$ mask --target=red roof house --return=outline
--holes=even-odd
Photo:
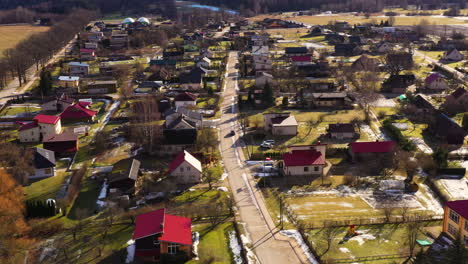
[[[201,162],[188,152],[184,150],[184,151],[179,153],[174,160],[170,163],[168,173],[171,176],[175,178],[178,183],[183,184],[190,184],[197,183],[201,182],[202,166]]]
[[[383,155],[391,154],[396,147],[396,142],[392,141],[376,141],[374,142],[354,142],[349,145],[349,152],[354,162],[355,161],[360,160],[364,160],[369,157],[375,157],[378,155],[382,156]]]
[[[60,117],[66,122],[90,122],[94,121],[97,111],[94,111],[87,108],[89,104],[81,102],[80,102],[67,107],[60,115]]]
[[[35,116],[33,120],[39,122],[37,123],[51,124],[55,124],[60,120],[60,116],[48,115],[39,114]]]
[[[456,200],[454,201],[450,201],[445,203],[444,209],[443,228],[443,232],[447,235],[453,239],[462,239],[462,241],[467,241],[468,233],[467,227],[468,223],[468,200]],[[466,248],[466,242],[465,245]]]
[[[47,138],[53,135],[61,132],[61,124],[60,120],[61,120],[60,116],[48,115],[39,114],[34,117],[32,122],[24,124],[19,128],[19,142],[39,142],[46,138]]]
[[[77,151],[78,149],[78,138],[74,133],[70,131],[67,131],[61,134],[56,134],[50,137],[44,139],[43,144],[43,148],[49,150],[53,151],[56,153],[61,154],[72,153]]]
[[[283,166],[283,173],[288,176],[320,175],[323,175],[323,170],[326,165],[325,150],[326,152],[326,145],[322,144],[317,144],[310,146],[291,146],[288,153],[283,154],[283,161],[281,165]]]
[[[133,236],[133,240],[135,240],[135,255],[143,259],[154,260],[154,258],[158,259],[161,254],[175,254],[179,252],[184,252],[190,257],[192,246],[192,242],[191,219],[189,218],[167,214],[165,208],[142,214],[137,216],[136,221],[135,230]]]
[[[302,56],[293,56],[291,57],[291,61],[294,63],[304,64],[305,63],[310,63],[311,61],[312,56],[308,55],[304,55]]]

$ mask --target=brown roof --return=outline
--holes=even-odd
[[[328,132],[331,133],[353,133],[355,132],[354,125],[349,123],[339,123],[335,124],[329,124]]]
[[[72,132],[68,131],[61,134],[56,134],[47,139],[46,139],[42,142],[62,142],[71,141],[75,141],[79,138]]]

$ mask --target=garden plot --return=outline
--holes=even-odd
[[[466,178],[461,178],[463,179],[444,179],[438,180],[445,189],[448,195],[450,196],[451,200],[459,200],[468,199],[468,182]]]
[[[421,204],[418,200],[416,196],[408,194],[391,195],[387,195],[383,194],[381,195],[375,194],[369,195],[362,195],[362,197],[371,207],[375,209],[392,208],[400,208],[404,207],[411,208],[423,208]]]

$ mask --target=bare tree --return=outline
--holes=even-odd
[[[332,248],[333,242],[337,236],[341,233],[341,230],[339,228],[333,227],[333,226],[332,222],[328,221],[327,221],[325,222],[324,223],[324,229],[322,229],[322,236],[326,243],[326,248],[323,253],[320,254],[321,258],[323,256]]]
[[[161,127],[156,121],[160,121],[160,115],[158,107],[158,97],[153,95],[143,96],[142,100],[136,102],[132,105],[134,114],[130,121],[131,123],[131,139],[135,140],[139,144],[145,148],[149,153],[153,153],[154,148],[159,142],[161,135]]]
[[[417,244],[416,240],[424,224],[424,222],[418,221],[413,221],[415,222],[408,223],[406,228],[407,238],[407,244],[409,248],[410,256],[413,256],[414,252],[414,250]]]
[[[395,208],[393,204],[391,203],[385,203],[383,209],[382,208],[385,217],[385,221],[386,223],[390,223],[392,217],[395,211]]]

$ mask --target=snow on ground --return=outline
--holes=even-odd
[[[196,260],[198,260],[199,259],[198,254],[198,248],[199,240],[200,236],[199,238],[199,234],[198,232],[194,232],[192,236],[193,244],[193,248],[192,250],[195,257],[193,258]]]
[[[423,184],[419,184],[419,188],[423,189],[425,193],[421,191],[416,192],[416,196],[418,197],[419,201],[421,201],[425,204],[425,208],[432,211],[436,214],[441,216],[444,212],[443,208],[440,201],[439,201],[434,197],[436,197],[432,190],[429,189],[427,185]]]
[[[465,177],[461,179],[440,179],[439,182],[441,183],[453,200],[461,200],[468,199],[468,182]]]
[[[221,181],[225,180],[228,176],[228,173],[223,173],[221,176]]]
[[[304,253],[307,257],[310,263],[315,264],[319,264],[319,263],[311,252],[309,248],[305,243],[303,240],[301,235],[300,234],[297,230],[283,230],[279,232],[284,235],[295,239],[301,247]]]
[[[358,235],[353,237],[348,241],[357,241],[360,246],[364,244],[365,242],[365,240],[373,240],[377,238],[374,235],[365,233],[369,230],[358,230],[360,231],[356,231],[360,234]]]
[[[134,259],[135,247],[135,241],[131,239],[127,243],[127,255],[125,263],[132,263]]]
[[[107,179],[105,179],[101,189],[100,193],[98,197],[98,199],[103,199],[107,197],[107,190],[108,186]]]
[[[237,264],[241,264],[243,263],[241,255],[241,251],[242,249],[237,238],[235,234],[235,231],[231,231],[230,233],[229,231],[229,246],[233,254],[234,262]]]
[[[228,192],[228,191],[227,187],[218,187],[217,190],[224,192]]]
[[[432,154],[433,152],[433,150],[425,143],[423,139],[414,137],[410,137],[409,139],[417,146],[419,150],[426,154]]]
[[[392,139],[386,135],[380,130],[378,135],[372,130],[370,126],[364,124],[360,126],[360,130],[363,131],[368,134],[370,142],[371,141],[382,140],[389,141]]]
[[[347,248],[339,248],[340,251],[344,253],[350,253],[350,250]]]
[[[250,264],[259,263],[259,262],[255,254],[252,250],[248,245],[251,245],[251,241],[247,235],[241,234],[241,241],[244,248],[247,252],[247,259],[248,263],[246,264]],[[241,223],[244,225],[245,227],[245,223]],[[245,228],[244,226],[244,230],[246,230]]]

